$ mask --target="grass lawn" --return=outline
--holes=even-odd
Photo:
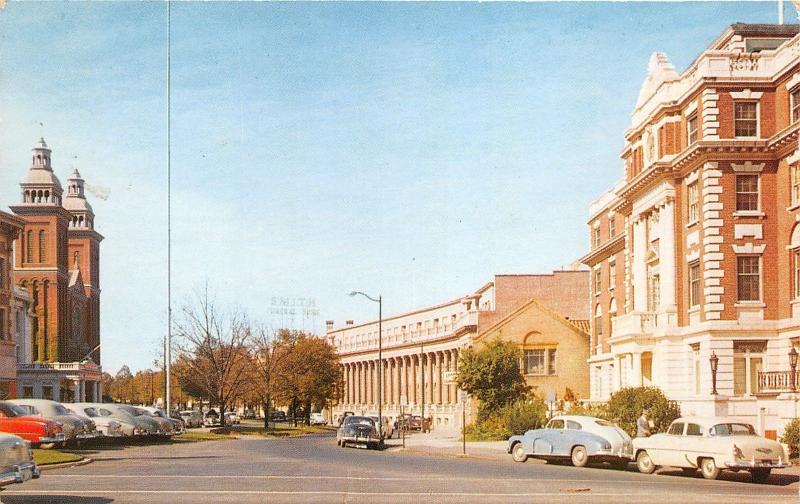
[[[33,449],[33,457],[36,464],[42,466],[44,465],[79,461],[83,458],[81,455],[63,452],[52,449]]]
[[[333,428],[324,426],[309,426],[298,424],[297,428],[290,423],[286,422],[276,423],[270,423],[270,430],[264,430],[263,423],[247,422],[238,425],[230,426],[231,431],[237,433],[245,435],[259,435],[265,437],[282,437],[299,436],[328,431]]]
[[[232,437],[228,435],[224,434],[218,434],[210,432],[203,431],[189,430],[183,434],[179,435],[173,437],[174,440],[197,441],[208,441],[217,440],[232,439]]]

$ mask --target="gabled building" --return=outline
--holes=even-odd
[[[770,437],[779,434],[788,419],[797,416],[799,396],[791,390],[800,378],[791,366],[790,351],[800,349],[800,152],[800,38],[798,25],[733,24],[679,74],[664,53],[654,53],[625,137],[623,179],[591,205],[589,223],[591,250],[582,260],[591,268],[592,338],[590,363],[591,399],[604,400],[621,387],[654,384],[680,403],[684,415],[733,415],[750,421]]]

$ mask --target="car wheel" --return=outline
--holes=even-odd
[[[649,455],[646,451],[642,451],[637,455],[636,462],[638,471],[645,474],[650,474],[655,471],[656,467]]]
[[[587,465],[589,458],[586,450],[584,446],[576,446],[572,449],[571,456],[571,461],[574,467],[583,467]]]
[[[702,474],[704,478],[712,480],[716,479],[720,473],[720,468],[717,467],[715,462],[713,458],[703,458],[700,463],[700,469]]]
[[[753,482],[758,483],[764,483],[768,480],[771,473],[770,467],[765,469],[754,469],[750,471],[752,476]]]
[[[523,463],[527,461],[528,455],[525,451],[524,447],[522,443],[517,442],[512,449],[512,457],[515,462]]]

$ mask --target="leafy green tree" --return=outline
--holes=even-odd
[[[498,339],[488,342],[479,349],[469,348],[461,352],[456,379],[457,386],[466,391],[480,401],[479,420],[484,419],[504,406],[525,397],[532,388],[526,385],[520,369],[520,350],[516,344]]]
[[[786,425],[780,441],[788,445],[789,449],[789,458],[796,458],[800,452],[800,418],[795,418]]]
[[[658,387],[625,387],[612,394],[607,404],[607,412],[608,418],[614,421],[624,430],[634,436],[636,432],[636,421],[644,409],[648,409],[648,417],[654,424],[653,432],[664,432],[673,420],[680,417],[680,408],[674,401],[670,401]]]

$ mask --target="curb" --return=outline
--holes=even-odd
[[[39,470],[44,471],[55,469],[75,467],[86,465],[94,461],[92,458],[86,457],[80,460],[72,462],[56,463],[43,465],[39,465]]]
[[[418,447],[408,447],[404,448],[402,446],[391,449],[387,449],[386,451],[426,455],[436,457],[443,457],[461,459],[470,459],[501,462],[503,458],[500,456],[484,455],[472,453],[468,453],[464,454],[462,453],[434,452],[430,450],[419,449]]]

